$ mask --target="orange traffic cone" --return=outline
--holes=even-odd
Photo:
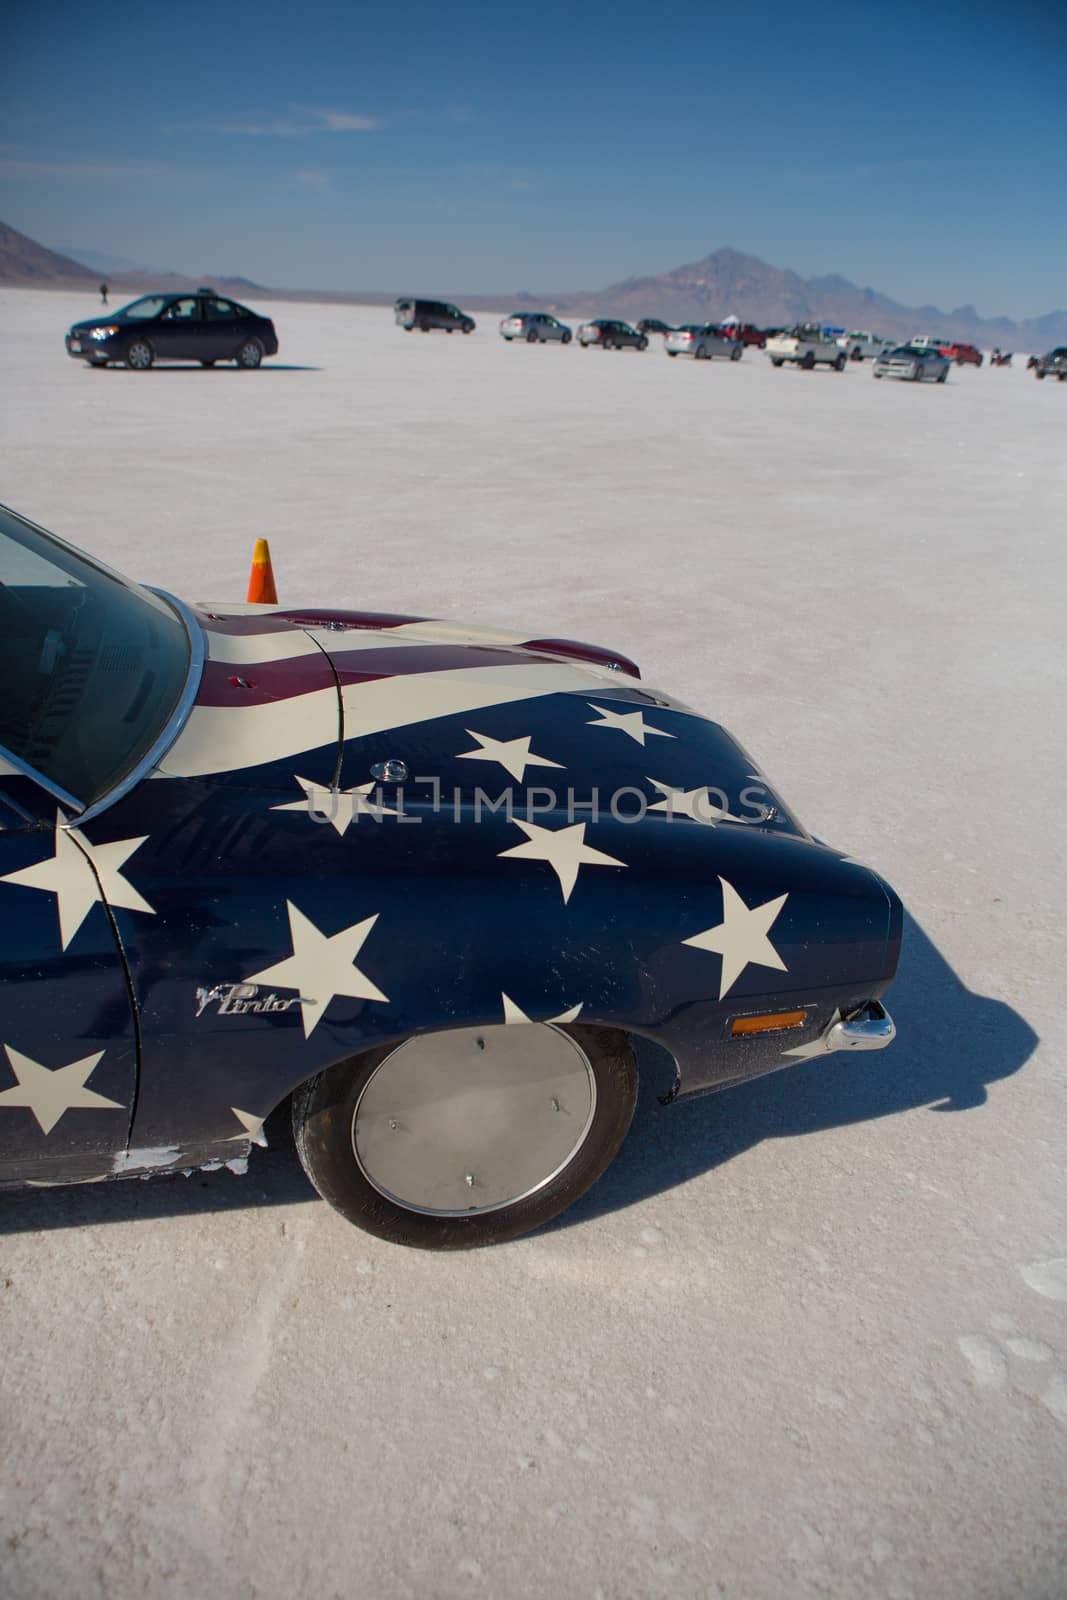
[[[256,539],[250,576],[247,600],[252,603],[277,604],[278,600],[273,572],[269,544],[265,538]]]

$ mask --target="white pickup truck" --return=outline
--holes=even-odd
[[[869,331],[851,330],[846,334],[838,337],[837,345],[844,350],[849,359],[861,362],[865,359],[874,359],[880,356],[886,348],[891,348],[895,346]]]
[[[802,324],[786,333],[768,339],[764,348],[774,367],[779,367],[788,362],[805,369],[812,369],[818,364],[828,365],[840,372],[846,368],[847,356],[834,337],[827,334],[816,324]]]

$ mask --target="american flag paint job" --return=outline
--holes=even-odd
[[[0,1181],[55,1181],[240,1156],[263,1116],[309,1076],[360,1051],[423,1031],[572,1016],[657,1040],[676,1058],[680,1094],[712,1088],[788,1064],[783,1050],[814,1038],[831,1017],[884,992],[897,965],[900,902],[876,874],[814,841],[723,728],[641,683],[632,661],[603,648],[373,613],[206,606],[195,612],[207,644],[204,671],[188,721],[146,780],[80,828],[33,779],[0,759],[0,1047]],[[735,1014],[798,1008],[807,1019],[801,1035],[730,1037]]]

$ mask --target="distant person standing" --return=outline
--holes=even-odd
[[[102,305],[106,307],[108,304],[108,287],[106,283],[100,283],[100,293]]]

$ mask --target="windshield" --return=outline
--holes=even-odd
[[[110,791],[136,766],[162,732],[182,692],[191,658],[184,624],[163,601],[87,559],[0,506],[0,745],[87,807]]]
[[[119,310],[117,315],[133,320],[151,319],[158,315],[168,301],[168,296],[152,295],[140,298]]]

